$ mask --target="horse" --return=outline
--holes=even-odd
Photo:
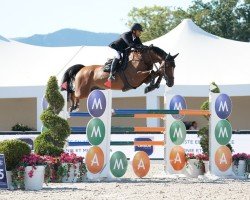
[[[87,98],[90,92],[94,89],[106,89],[119,90],[126,91],[131,89],[135,89],[144,83],[148,84],[150,85],[146,87],[144,92],[147,93],[157,88],[159,88],[162,78],[164,78],[168,87],[172,87],[174,84],[174,79],[175,59],[178,54],[171,56],[170,52],[169,55],[163,50],[156,46],[150,45],[143,48],[131,50],[127,53],[127,57],[126,68],[115,73],[115,80],[112,80],[111,89],[105,84],[109,76],[109,72],[104,71],[104,65],[96,65],[86,66],[78,64],[71,67],[65,72],[63,78],[62,83],[61,90],[67,90],[70,96],[71,101],[70,112],[79,110],[79,100],[82,99]],[[69,85],[74,85],[74,90],[70,89]],[[155,65],[156,63],[160,64],[159,68]],[[154,72],[154,65],[158,69]],[[157,81],[155,81],[157,77]],[[65,88],[65,84],[67,85]]]

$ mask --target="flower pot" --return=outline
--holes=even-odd
[[[25,166],[25,176],[24,180],[25,186],[25,190],[41,190],[43,187],[45,171],[45,166],[36,166],[36,168],[33,173],[33,176],[31,177],[29,177],[29,173],[32,169],[32,167],[31,166],[27,166],[26,168]]]
[[[66,175],[62,178],[62,182],[65,183],[70,183],[77,182],[78,177],[79,173],[79,169],[80,163],[72,164],[74,163],[62,163],[62,167],[64,167],[66,171]]]
[[[7,177],[7,179],[8,189],[13,190],[14,188],[12,185],[12,171],[7,171],[7,175],[6,173]]]
[[[209,161],[203,161],[205,169],[205,173],[209,172]]]
[[[244,176],[246,171],[246,161],[244,160],[239,160],[238,165],[234,162],[233,169],[234,173],[238,176]]]
[[[188,162],[188,166],[187,164],[186,170],[187,176],[194,178],[197,178],[198,176],[203,174],[202,169],[202,167],[197,159],[189,159]]]

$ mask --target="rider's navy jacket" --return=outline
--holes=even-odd
[[[135,37],[135,38],[133,41],[132,31],[128,31],[130,32],[126,32],[121,35],[119,39],[113,42],[109,45],[110,47],[120,52],[122,52],[128,47],[136,48],[134,47],[138,46],[143,44],[142,43],[139,37]]]

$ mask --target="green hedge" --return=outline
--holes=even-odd
[[[0,153],[5,155],[7,172],[8,171],[13,170],[19,163],[24,155],[29,155],[31,152],[31,150],[27,143],[24,142],[20,140],[15,139],[13,140],[5,140],[1,142],[0,143]]]

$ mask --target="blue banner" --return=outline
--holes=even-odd
[[[142,151],[146,152],[149,156],[153,153],[153,146],[142,145],[140,146],[135,146],[134,149],[136,151]],[[135,138],[134,141],[152,141],[152,139],[150,138]]]
[[[7,189],[8,187],[7,181],[6,170],[5,158],[3,154],[0,154],[0,189],[2,188]]]

